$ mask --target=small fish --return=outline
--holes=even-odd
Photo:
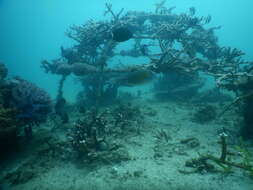
[[[124,27],[119,27],[121,28],[114,29],[112,32],[112,39],[117,42],[123,42],[128,40],[132,38],[133,36],[133,34],[128,28]]]
[[[152,71],[143,69],[144,70],[138,70],[128,73],[124,76],[121,77],[115,80],[121,85],[128,86],[135,86],[144,84],[152,80],[152,79],[154,75]]]

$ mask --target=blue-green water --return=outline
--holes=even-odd
[[[60,55],[60,51],[59,47],[62,45],[66,47],[71,46],[72,41],[65,36],[65,33],[72,24],[81,24],[90,19],[102,19],[106,2],[112,3],[116,11],[122,8],[126,10],[141,10],[145,11],[154,10],[154,5],[157,1],[147,0],[132,0],[124,1],[114,0],[110,1],[98,0],[94,0],[91,2],[80,0],[71,1],[67,0],[25,0],[2,0],[0,7],[0,21],[1,25],[0,34],[0,60],[7,65],[12,75],[19,75],[34,82],[48,91],[54,96],[56,95],[57,77],[46,75],[40,67],[40,61],[43,59],[51,59],[56,58]],[[197,15],[205,16],[210,15],[212,16],[211,26],[223,26],[220,30],[216,31],[221,45],[235,47],[243,50],[246,54],[246,58],[253,59],[253,48],[252,44],[253,38],[253,27],[252,22],[253,14],[252,10],[253,4],[251,0],[238,1],[232,0],[171,0],[167,2],[167,6],[176,6],[175,12],[185,12],[190,7],[194,6],[197,10]],[[73,84],[72,80],[69,80],[65,88],[67,97],[71,100],[75,99],[75,95],[79,88],[78,84]]]
[[[0,190],[6,190],[9,186],[15,190],[32,189],[52,190],[129,189],[218,190],[222,189],[241,190],[252,190],[253,160],[252,151],[253,121],[252,117],[253,99],[253,66],[253,49],[252,0],[166,0],[166,6],[175,8],[171,13],[164,7],[155,12],[155,5],[160,1],[146,0],[5,0],[0,0]],[[114,12],[118,12],[124,7],[123,15],[128,11],[136,11],[104,25],[97,21],[113,19],[111,14],[104,15],[107,3],[111,3]],[[85,33],[78,43],[65,35],[74,24],[80,26],[86,24],[78,34]],[[114,39],[117,30],[127,33],[132,37],[123,42]],[[96,21],[95,26],[86,22],[92,19]],[[245,53],[242,60],[239,50],[232,48],[237,48]],[[212,30],[208,28],[221,26],[220,30]],[[44,72],[49,64],[49,73]],[[97,30],[89,34],[90,28]],[[125,26],[124,19],[130,20]],[[208,14],[212,19],[208,23]],[[120,33],[119,38],[124,34]]]

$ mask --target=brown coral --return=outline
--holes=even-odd
[[[4,64],[0,63],[0,81],[5,78],[7,77],[8,73],[8,69],[6,68]]]
[[[11,151],[14,146],[17,145],[17,125],[16,114],[16,110],[7,108],[8,109],[4,108],[0,105],[0,146],[1,154],[4,153]]]

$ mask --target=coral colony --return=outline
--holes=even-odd
[[[41,143],[34,158],[39,161],[40,168],[51,168],[62,162],[76,162],[87,167],[94,167],[138,159],[132,158],[127,148],[136,143],[141,148],[143,144],[138,144],[136,137],[143,137],[144,129],[154,133],[153,137],[155,144],[152,159],[157,160],[167,154],[166,160],[174,155],[189,156],[184,150],[188,148],[195,150],[200,144],[200,140],[195,137],[178,137],[183,139],[178,142],[169,143],[173,140],[173,132],[169,131],[171,123],[166,123],[166,129],[157,127],[162,124],[163,119],[155,122],[151,119],[145,120],[145,118],[159,117],[161,113],[147,105],[138,105],[134,100],[138,100],[144,95],[139,90],[136,96],[128,92],[120,91],[121,87],[134,87],[152,82],[152,99],[147,101],[151,105],[157,102],[174,102],[166,107],[169,111],[164,113],[163,118],[170,118],[172,113],[177,115],[177,110],[173,104],[183,107],[192,106],[193,111],[188,122],[204,127],[208,124],[221,118],[233,109],[237,109],[236,117],[240,117],[238,131],[233,140],[237,142],[237,148],[238,154],[233,153],[236,159],[231,158],[230,148],[232,133],[227,127],[225,121],[218,135],[219,140],[218,153],[199,154],[198,158],[188,159],[183,165],[192,170],[182,169],[177,170],[182,174],[217,172],[231,172],[233,168],[237,168],[252,176],[253,172],[252,156],[243,141],[253,138],[253,62],[243,60],[243,51],[230,47],[221,47],[215,34],[221,27],[208,27],[212,16],[202,17],[196,16],[196,11],[194,7],[190,8],[188,12],[179,14],[173,12],[174,8],[167,8],[164,1],[158,4],[153,12],[137,11],[126,11],[122,9],[117,13],[113,11],[111,4],[106,4],[105,16],[110,18],[105,20],[89,20],[81,25],[71,26],[67,32],[67,36],[75,41],[75,45],[68,48],[60,47],[61,56],[53,60],[45,60],[41,61],[41,67],[46,73],[60,76],[57,95],[53,101],[46,91],[38,87],[33,83],[19,77],[7,78],[8,70],[4,64],[0,63],[0,139],[1,153],[6,154],[19,144],[25,143],[21,139],[30,139],[29,144],[33,144],[33,137],[38,138]],[[33,161],[26,165],[31,165],[28,174],[23,171],[25,167],[16,170],[0,177],[12,185],[23,184],[36,177],[37,173],[29,173],[32,169],[37,167]],[[74,104],[70,104],[64,96],[64,85],[66,80],[72,74],[82,87]],[[145,58],[143,62],[135,65],[120,62],[115,67],[115,60],[127,57],[136,58]],[[217,87],[205,92],[199,90],[206,84],[203,75],[213,78]],[[32,135],[32,129],[42,123],[45,130],[49,127],[46,137],[38,133]],[[131,176],[141,176],[141,171],[133,174],[125,174],[121,179]],[[121,43],[129,44],[128,48],[119,48]],[[114,177],[118,175],[118,168],[111,172]],[[220,89],[224,89],[233,95],[221,93]],[[59,131],[60,139],[55,135]],[[179,131],[179,124],[174,132]],[[133,142],[128,139],[134,136]],[[148,145],[152,143],[149,138]]]
[[[75,41],[77,45],[67,49],[61,48],[62,57],[50,62],[43,60],[41,65],[47,73],[52,73],[66,77],[72,73],[80,78],[80,80],[86,90],[87,102],[93,105],[95,104],[100,105],[117,96],[118,88],[127,84],[127,81],[133,81],[133,85],[150,78],[150,72],[162,75],[155,88],[160,96],[183,98],[188,98],[197,94],[199,88],[203,86],[203,80],[198,73],[202,72],[215,78],[217,86],[233,92],[239,96],[236,101],[244,104],[244,111],[245,125],[242,130],[242,135],[246,137],[253,135],[252,122],[253,122],[249,116],[251,112],[252,92],[252,62],[244,61],[243,58],[244,53],[236,48],[226,47],[219,47],[215,31],[221,27],[205,27],[211,20],[211,16],[203,17],[197,17],[195,8],[190,8],[188,13],[177,14],[173,13],[173,8],[166,8],[163,3],[156,7],[155,12],[145,12],[131,11],[125,12],[123,9],[117,13],[113,12],[111,4],[106,4],[106,8],[105,15],[111,14],[111,19],[98,21],[90,20],[79,26],[72,26],[66,35]],[[131,66],[127,65],[122,65],[117,68],[109,68],[110,60],[116,56],[145,57],[150,60],[146,63]],[[123,41],[127,41],[132,40],[131,49],[125,50],[117,51],[117,46]],[[147,73],[139,72],[138,80],[132,80],[133,72],[142,71]]]

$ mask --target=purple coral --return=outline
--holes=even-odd
[[[16,78],[10,81],[12,88],[11,93],[11,97],[10,97],[12,105],[13,106],[18,110],[18,118],[26,124],[38,124],[41,122],[45,121],[45,120],[47,116],[51,111],[51,99],[47,92],[46,92],[42,89],[38,87],[34,84],[23,79],[19,78],[16,77]]]

